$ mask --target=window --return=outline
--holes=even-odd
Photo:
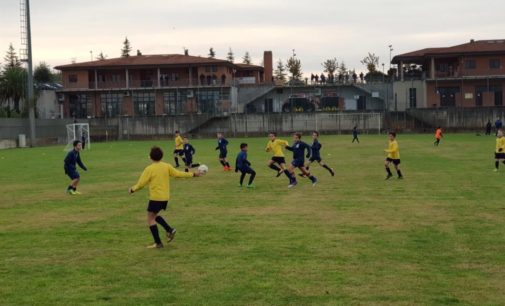
[[[121,80],[121,75],[117,74],[113,74],[111,77],[112,82],[117,83],[119,83]]]
[[[475,69],[476,67],[476,61],[474,60],[465,60],[464,65],[465,63],[465,69]]]
[[[216,107],[220,100],[220,93],[219,91],[211,90],[203,90],[198,92],[197,97],[198,107],[198,111],[202,113],[215,113],[216,111]]]
[[[501,66],[500,59],[490,59],[489,62],[489,68],[492,69],[500,69]]]
[[[188,93],[186,90],[177,90],[175,91],[165,92],[163,96],[164,108],[164,113],[171,115],[180,115],[185,113],[186,111],[185,107],[186,105]]]
[[[416,108],[417,102],[417,88],[409,88],[409,107],[412,108]]]
[[[109,93],[107,94],[101,94],[100,99],[103,116],[108,117],[116,117],[121,115],[121,111],[123,96],[122,94],[113,93]]]
[[[136,116],[151,116],[155,115],[155,94],[152,92],[134,92],[133,97],[134,111]]]
[[[89,96],[85,94],[74,94],[69,96],[70,117],[71,116],[75,118],[87,118],[88,115],[92,113],[91,106]]]
[[[77,83],[78,79],[77,75],[73,74],[72,74],[68,76],[68,79],[69,83]]]

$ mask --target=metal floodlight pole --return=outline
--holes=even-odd
[[[27,74],[28,98],[29,115],[30,129],[30,139],[32,147],[36,145],[36,139],[35,116],[35,111],[34,88],[33,80],[32,63],[32,53],[31,34],[30,11],[29,0],[25,0],[26,8],[26,20],[27,42],[27,68],[28,76]]]

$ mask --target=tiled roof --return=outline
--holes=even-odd
[[[415,60],[413,59],[421,60],[426,57],[435,56],[453,55],[478,54],[505,54],[505,39],[501,40],[487,40],[471,41],[467,43],[450,47],[430,48],[423,49],[398,55],[392,59],[392,63],[397,63],[402,60]]]
[[[146,55],[123,57],[85,62],[57,66],[55,69],[62,70],[81,68],[83,69],[98,68],[106,68],[136,66],[153,66],[188,65],[192,64],[207,65],[217,64],[226,65],[234,65],[227,61],[213,58],[175,54],[168,54],[166,55]]]

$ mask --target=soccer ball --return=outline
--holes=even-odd
[[[201,174],[206,174],[208,171],[208,167],[205,165],[200,165],[198,168],[198,172],[203,173]]]

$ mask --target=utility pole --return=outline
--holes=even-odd
[[[21,42],[25,47],[25,48],[22,60],[23,61],[27,62],[27,99],[29,110],[30,136],[30,144],[32,148],[36,145],[35,108],[34,90],[33,77],[33,70],[32,55],[31,32],[30,9],[30,5],[29,0],[20,0],[21,34]]]

